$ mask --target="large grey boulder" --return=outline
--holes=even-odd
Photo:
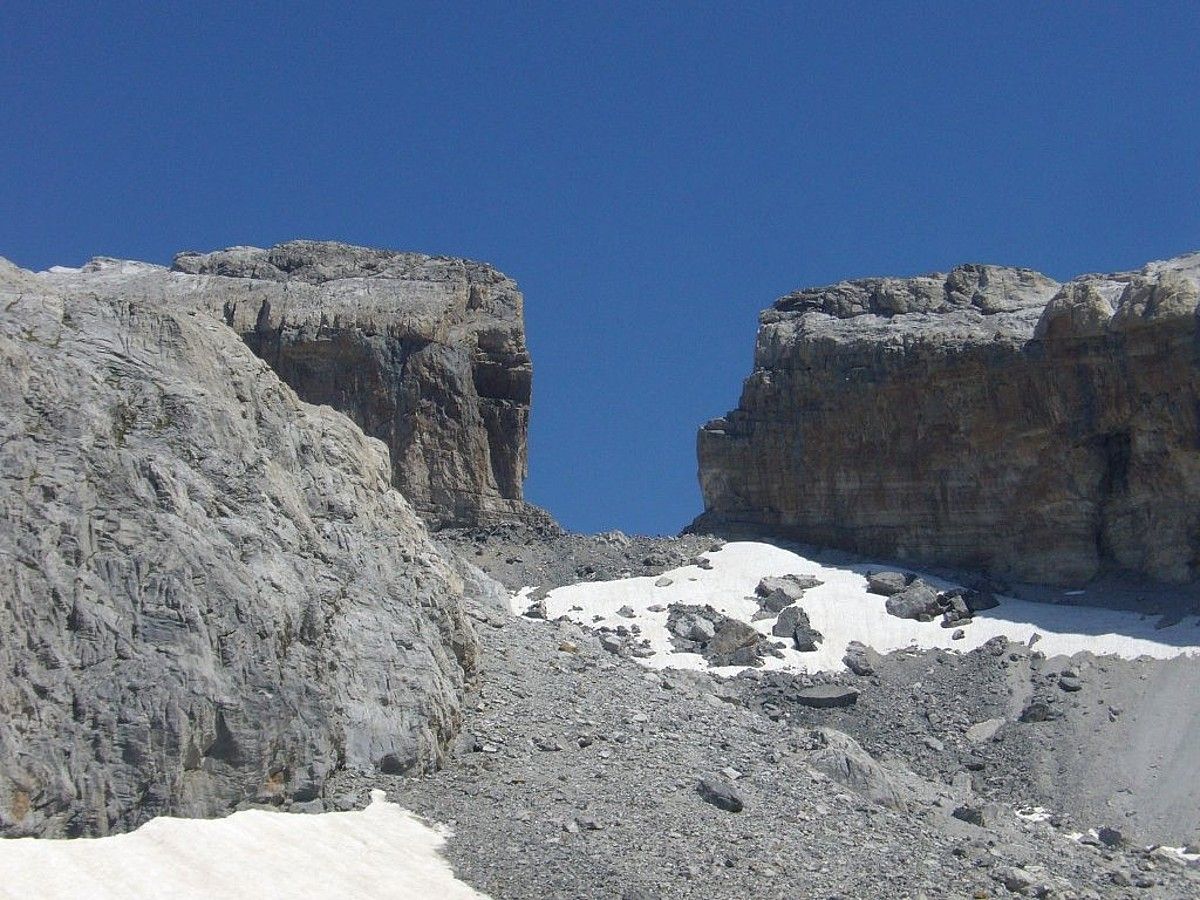
[[[886,770],[877,762],[849,735],[831,728],[813,729],[811,736],[815,745],[808,760],[810,766],[853,790],[873,802],[883,806],[902,811],[908,806],[899,786]]]
[[[929,621],[941,612],[938,591],[919,578],[903,590],[888,597],[885,606],[888,613],[896,617],[924,621]]]
[[[436,550],[409,504],[393,487],[387,449],[333,409],[306,404],[220,320],[182,294],[204,287],[156,269],[143,293],[88,289],[89,279],[36,277],[0,260],[0,670],[0,834],[96,835],[129,828],[157,815],[216,816],[244,802],[302,803],[321,796],[329,776],[340,769],[416,773],[438,765],[460,722],[460,691],[475,666],[475,639],[463,610],[463,580]]]
[[[527,431],[531,386],[531,365],[524,338],[523,300],[515,282],[488,265],[461,259],[356,247],[335,242],[291,241],[268,249],[237,247],[210,253],[180,253],[171,268],[100,258],[78,269],[54,268],[38,278],[59,289],[109,298],[187,305],[217,314],[307,402],[332,405],[390,448],[394,484],[431,524],[471,525],[503,519],[545,517],[521,501],[527,466]]]
[[[699,473],[706,511],[692,526],[697,532],[764,535],[894,558],[985,570],[1008,577],[1063,584],[1085,582],[1103,569],[1128,570],[1176,583],[1200,577],[1200,473],[1195,450],[1200,443],[1200,357],[1195,350],[1200,308],[1200,252],[1127,272],[1079,277],[1063,285],[1028,269],[974,265],[924,277],[863,279],[795,292],[761,314],[753,370],[745,382],[738,408],[701,428],[698,438]]]

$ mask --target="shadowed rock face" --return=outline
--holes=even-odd
[[[91,835],[129,828],[158,814],[214,816],[246,800],[282,804],[319,797],[329,775],[345,768],[388,772],[423,771],[437,764],[460,723],[460,690],[475,666],[475,637],[463,613],[464,581],[430,542],[424,526],[391,482],[387,449],[333,409],[306,404],[222,322],[188,297],[207,285],[154,267],[116,263],[103,290],[79,289],[74,275],[35,275],[0,263],[0,670],[0,834]],[[145,285],[145,291],[121,291],[121,283]]]
[[[1030,270],[966,265],[946,275],[853,281],[787,295],[761,315],[753,374],[746,380],[738,409],[702,428],[697,447],[705,510],[695,528],[769,534],[872,554],[988,570],[1011,577],[1062,584],[1084,581],[1105,569],[1131,570],[1170,582],[1187,582],[1200,575],[1200,253],[1124,273],[1082,276],[1063,285]]]
[[[364,248],[329,242],[293,241],[267,249],[240,247],[215,252],[178,254],[171,269],[100,258],[78,270],[54,269],[42,276],[50,283],[103,296],[179,300],[214,311],[307,402],[330,405],[351,417],[367,434],[385,441],[391,453],[394,484],[432,525],[467,525],[537,515],[521,498],[527,470],[527,433],[531,388],[531,362],[525,345],[521,294],[513,281],[486,264],[451,258]]]

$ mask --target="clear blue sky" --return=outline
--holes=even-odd
[[[472,257],[493,262],[522,284],[536,375],[528,495],[575,529],[673,532],[700,510],[693,449],[696,427],[733,406],[750,365],[757,311],[788,290],[850,276],[918,273],[973,260],[1028,265],[1058,276],[1122,267],[1200,247],[1200,3],[650,3],[64,4],[9,0],[0,6],[0,253],[29,268],[79,263],[97,253],[167,262],[176,251],[312,237]]]

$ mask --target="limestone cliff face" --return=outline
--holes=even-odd
[[[531,365],[524,338],[522,297],[513,281],[486,264],[326,242],[293,241],[267,249],[240,247],[215,252],[178,254],[171,269],[99,258],[80,270],[54,269],[42,276],[50,283],[102,296],[185,302],[216,312],[307,402],[330,405],[348,415],[369,435],[383,440],[391,452],[394,484],[431,524],[473,524],[536,514],[521,499],[527,468],[527,433],[531,388]]]
[[[1124,273],[1082,276],[1063,285],[1030,270],[966,265],[946,275],[853,281],[787,295],[761,315],[753,374],[746,380],[738,409],[704,426],[698,437],[700,479],[706,508],[697,526],[730,531],[751,531],[903,559],[978,568],[1013,577],[1061,584],[1085,581],[1105,569],[1131,570],[1170,582],[1189,582],[1200,573],[1200,253]]]
[[[0,262],[0,670],[0,834],[95,835],[128,828],[159,814],[214,815],[245,801],[286,804],[320,797],[329,774],[346,767],[397,772],[434,767],[460,722],[460,692],[475,665],[475,641],[463,609],[463,579],[432,544],[422,523],[394,487],[387,449],[333,409],[306,404],[219,319],[186,296],[206,284],[137,264],[113,264],[111,291],[66,274],[37,276]],[[120,280],[173,288],[120,293]],[[252,293],[256,281],[236,282]]]

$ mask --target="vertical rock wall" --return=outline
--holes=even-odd
[[[102,296],[190,303],[220,315],[305,401],[333,406],[390,448],[394,483],[429,523],[462,525],[538,515],[521,500],[527,469],[527,435],[531,390],[531,362],[525,345],[522,296],[513,281],[486,264],[451,258],[364,248],[331,242],[293,241],[267,249],[240,247],[215,252],[178,254],[171,269],[101,258],[80,269],[54,269],[42,276],[49,284]]]
[[[762,314],[754,365],[737,409],[702,428],[697,442],[705,510],[696,527],[765,534],[904,559],[984,569],[1011,577],[1062,584],[1082,582],[1105,570],[1129,570],[1170,582],[1187,582],[1200,575],[1200,253],[1147,266],[1138,272],[1083,276],[1063,285],[1029,270],[967,265],[946,275],[847,282],[788,295]]]

